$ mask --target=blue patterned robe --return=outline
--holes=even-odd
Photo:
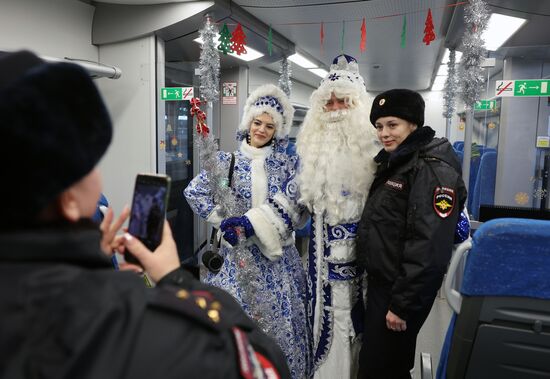
[[[253,226],[256,234],[245,242],[245,253],[250,254],[249,258],[250,266],[243,266],[242,261],[237,262],[235,250],[222,239],[220,253],[224,259],[224,263],[219,273],[215,274],[209,272],[203,281],[221,288],[232,294],[252,318],[258,318],[258,313],[264,323],[259,322],[265,332],[276,340],[285,354],[293,378],[304,378],[308,376],[310,365],[310,334],[306,325],[305,297],[306,291],[306,276],[299,254],[294,245],[293,230],[289,219],[285,220],[285,211],[272,199],[281,189],[282,185],[292,173],[296,158],[290,158],[278,144],[257,149],[243,141],[239,150],[235,152],[235,159],[232,188]],[[184,192],[185,196],[193,211],[217,227],[224,218],[220,213],[220,207],[213,203],[207,172],[203,171],[194,178]],[[218,154],[218,163],[228,170],[232,154],[222,152]],[[255,299],[249,299],[250,288],[254,288]]]
[[[314,379],[355,378],[357,374],[359,353],[363,328],[363,276],[356,264],[356,250],[357,222],[364,203],[362,199],[342,191],[342,197],[348,200],[342,204],[342,222],[332,226],[326,221],[325,213],[309,212],[305,206],[299,202],[300,189],[295,176],[296,168],[293,173],[283,185],[283,190],[274,196],[274,201],[285,205],[289,217],[295,225],[299,225],[306,216],[311,215],[311,226],[307,267],[307,291],[306,298],[309,328],[312,334],[312,374]]]

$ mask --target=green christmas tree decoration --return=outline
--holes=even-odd
[[[226,55],[231,52],[232,52],[231,45],[231,34],[227,25],[228,24],[224,24],[224,25],[221,31],[220,31],[218,40],[220,43],[217,47],[217,49],[225,55]]]

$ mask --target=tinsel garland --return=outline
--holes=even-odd
[[[486,51],[482,37],[483,32],[487,26],[489,15],[487,4],[482,0],[471,0],[469,5],[465,7],[464,17],[466,28],[462,43],[464,51],[461,61],[461,77],[460,81],[463,83],[461,95],[466,107],[470,109],[474,106],[475,102],[479,99],[484,86],[485,80],[482,70],[481,64],[484,58]]]
[[[201,49],[199,64],[200,86],[200,94],[203,99],[210,102],[217,101],[219,96],[220,57],[214,41],[217,35],[217,31],[214,24],[211,21],[207,16],[203,27],[199,32],[201,38],[203,42]]]
[[[456,51],[453,49],[449,51],[449,57],[447,65],[448,69],[447,73],[447,77],[444,88],[444,93],[443,97],[444,101],[444,108],[443,117],[450,119],[452,116],[456,108],[456,97],[458,90],[458,84],[456,68]]]
[[[280,76],[278,82],[278,86],[289,98],[291,94],[291,89],[292,85],[290,77],[291,75],[291,69],[290,64],[287,58],[283,57],[280,68]]]
[[[204,134],[197,133],[195,136],[195,145],[198,150],[201,163],[201,168],[207,172],[209,187],[214,203],[221,207],[221,213],[225,218],[243,215],[246,209],[241,209],[242,207],[236,199],[228,185],[227,180],[228,171],[226,167],[221,166],[217,158],[219,149],[218,145],[213,136],[212,133]]]

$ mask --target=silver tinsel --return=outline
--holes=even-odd
[[[219,96],[220,57],[214,41],[217,36],[218,31],[207,16],[204,26],[199,32],[201,38],[203,42],[200,55],[199,67],[200,83],[200,96],[205,100],[210,102],[217,101]]]
[[[456,97],[458,90],[458,84],[456,68],[456,52],[453,48],[449,53],[449,59],[447,64],[448,70],[447,75],[448,75],[445,83],[444,92],[443,99],[444,97],[444,109],[443,116],[448,119],[451,118],[456,108]]]
[[[280,67],[280,75],[278,83],[279,88],[290,98],[292,84],[290,78],[291,74],[291,70],[290,63],[286,57],[283,57]]]
[[[466,106],[470,109],[474,106],[475,102],[480,99],[480,96],[484,87],[485,79],[482,71],[481,64],[486,53],[484,42],[481,37],[486,27],[490,15],[487,5],[483,0],[471,0],[469,5],[465,7],[464,17],[466,28],[462,43],[464,51],[461,61],[461,75],[462,89],[461,96]]]
[[[226,167],[222,167],[217,159],[218,151],[218,146],[212,134],[210,133],[204,136],[195,133],[195,145],[198,150],[202,169],[206,171],[208,176],[210,189],[214,203],[218,205],[222,208],[222,212],[225,218],[229,217],[240,216],[247,210],[240,206],[232,192],[231,188],[228,187],[227,182],[228,171]]]

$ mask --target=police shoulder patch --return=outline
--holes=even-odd
[[[435,188],[433,198],[433,206],[434,210],[439,217],[443,218],[447,218],[452,212],[454,208],[455,204],[455,193],[454,189],[447,187],[439,187],[439,186]]]

